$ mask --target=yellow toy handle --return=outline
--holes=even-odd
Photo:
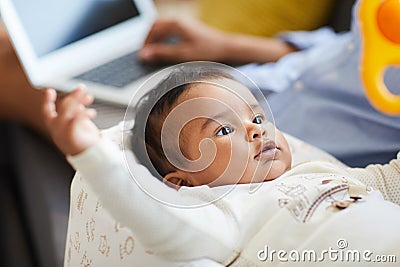
[[[363,42],[363,46],[361,58],[361,68],[360,72],[362,81],[368,98],[371,103],[377,110],[390,115],[400,115],[400,95],[393,95],[387,88],[384,82],[384,75],[386,68],[396,65],[400,65],[400,0],[362,0],[359,7],[359,16],[361,35]]]

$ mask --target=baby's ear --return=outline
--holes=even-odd
[[[166,185],[177,190],[182,186],[187,185],[187,182],[182,172],[178,171],[172,171],[164,176],[163,181]]]

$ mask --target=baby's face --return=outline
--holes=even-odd
[[[174,165],[185,173],[184,184],[191,186],[207,185],[214,186],[239,183],[261,182],[274,179],[281,175],[291,167],[291,155],[287,141],[280,132],[265,117],[263,110],[249,90],[242,85],[232,80],[224,79],[223,83],[227,88],[218,85],[207,83],[199,83],[181,95],[169,114],[164,125],[170,125],[169,131],[175,131],[175,134],[165,134],[165,136],[179,136],[179,140],[165,140],[174,152],[174,144],[179,147],[182,154],[178,153],[178,157],[168,157],[175,158]]]

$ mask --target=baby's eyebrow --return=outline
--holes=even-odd
[[[201,127],[201,131],[205,130],[205,129],[210,123],[218,121],[221,118],[225,117],[230,114],[230,110],[226,110],[226,111],[221,112],[213,116],[206,118],[205,119],[205,120]]]
[[[259,104],[251,104],[249,105],[252,111],[257,110],[263,110]]]

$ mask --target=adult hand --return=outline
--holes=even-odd
[[[263,63],[274,61],[289,53],[296,51],[296,48],[281,40],[276,38],[269,38],[238,34],[227,33],[210,27],[198,21],[192,20],[161,19],[155,22],[148,35],[140,52],[139,56],[143,61],[155,63],[174,63],[199,60],[223,62],[229,64],[243,64],[252,62]],[[178,43],[171,43],[166,42],[172,38],[179,38]]]
[[[85,92],[82,86],[79,86],[78,88],[58,101],[56,101],[57,97],[56,91],[52,89],[46,89],[45,96],[42,106],[45,122],[51,137],[60,150],[66,155],[75,155],[82,152],[100,140],[100,132],[92,120],[96,114],[94,109],[89,109],[85,108],[93,102],[93,98]]]
[[[205,25],[198,21],[169,19],[160,19],[155,22],[150,31],[139,54],[141,59],[147,62],[162,63],[173,63],[197,60],[220,61],[226,61],[225,48],[227,40],[227,34],[223,32]],[[167,43],[170,38],[177,38],[179,42],[173,43]]]

